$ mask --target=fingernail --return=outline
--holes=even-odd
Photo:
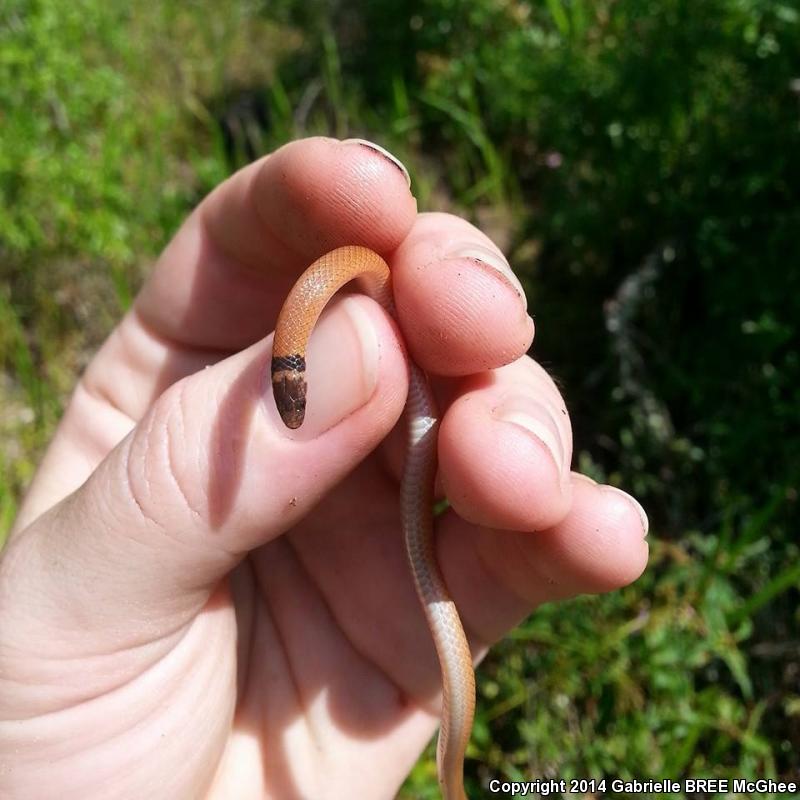
[[[639,502],[632,496],[620,489],[614,486],[604,485],[601,491],[615,493],[624,498],[634,507],[640,519],[643,531],[643,537],[647,536],[649,529],[649,521],[646,512]]]
[[[517,425],[531,433],[544,445],[551,455],[560,475],[564,476],[566,456],[558,427],[552,416],[544,405],[528,397],[506,399],[495,411],[496,416],[499,420]]]
[[[526,311],[527,309],[527,300],[522,284],[514,273],[508,261],[499,253],[485,246],[471,243],[466,243],[448,252],[448,258],[466,258],[487,266],[499,273],[509,283],[519,296]]]
[[[276,424],[291,438],[311,439],[331,428],[366,404],[372,396],[377,385],[379,362],[379,340],[371,318],[358,299],[353,297],[342,297],[333,301],[323,313],[315,327],[307,347],[305,377],[307,386],[305,420],[295,433],[284,427],[275,411]]]
[[[581,473],[576,472],[572,473],[573,480],[574,479],[592,486],[597,485],[596,481],[590,477]]]
[[[353,138],[342,141],[346,144],[350,143],[357,144],[372,150],[378,153],[400,170],[404,177],[409,188],[411,187],[411,180],[408,171],[402,162],[395,156],[387,150],[379,145],[367,140],[356,138]]]

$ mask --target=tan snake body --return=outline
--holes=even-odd
[[[475,684],[471,653],[455,604],[449,594],[436,559],[433,525],[434,484],[437,464],[438,417],[433,396],[424,372],[412,360],[406,411],[408,422],[408,440],[400,494],[401,521],[408,558],[415,584],[435,645],[442,673],[443,701],[437,752],[438,777],[444,800],[466,800],[463,784],[463,761],[474,717]],[[378,255],[365,247],[347,246],[331,251],[314,262],[301,276],[292,289],[279,314],[273,343],[272,374],[273,392],[281,418],[289,428],[298,428],[303,422],[306,400],[305,349],[312,330],[325,305],[342,286],[356,278],[366,293],[394,317],[395,313],[388,264]]]

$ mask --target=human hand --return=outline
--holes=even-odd
[[[646,519],[633,498],[570,472],[571,432],[563,400],[544,370],[524,355],[534,334],[520,291],[494,244],[466,221],[444,214],[419,214],[400,170],[379,152],[354,142],[313,139],[294,142],[234,175],[204,200],[169,244],[138,298],[83,375],[23,506],[0,566],[0,750],[10,755],[0,772],[0,794],[12,797],[117,798],[390,798],[435,730],[440,707],[438,664],[404,557],[397,498],[403,436],[396,428],[408,384],[403,339],[419,365],[433,376],[443,413],[439,444],[441,486],[452,507],[437,518],[438,558],[478,658],[540,602],[619,587],[636,578],[646,564]],[[400,330],[373,301],[359,295],[338,299],[322,317],[308,351],[309,406],[303,429],[289,433],[280,422],[269,387],[270,336],[280,306],[296,276],[320,254],[343,244],[361,244],[386,256],[392,268]]]

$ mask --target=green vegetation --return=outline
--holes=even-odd
[[[796,776],[800,746],[800,578],[797,513],[800,419],[800,13],[795,3],[766,0],[597,0],[416,0],[372,3],[233,0],[222,14],[211,0],[132,5],[98,0],[5,0],[0,11],[0,488],[0,533],[6,529],[76,375],[134,292],[148,263],[201,196],[234,168],[290,138],[319,132],[370,137],[386,145],[409,165],[420,207],[464,213],[494,236],[526,283],[539,328],[534,353],[560,380],[576,427],[576,463],[583,471],[636,492],[650,513],[652,563],[638,584],[613,595],[542,608],[499,647],[480,670],[480,708],[467,772],[475,797],[488,777]],[[407,797],[435,797],[431,759],[419,763],[406,785]]]

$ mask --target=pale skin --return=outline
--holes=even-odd
[[[619,588],[638,577],[647,561],[646,518],[634,498],[570,472],[572,438],[565,403],[546,372],[526,355],[534,326],[493,242],[466,221],[446,214],[420,214],[401,171],[379,152],[356,143],[316,138],[292,143],[235,174],[201,203],[165,249],[138,298],[84,373],[20,512],[0,565],[0,796],[33,798],[391,798],[435,731],[440,706],[438,665],[406,565],[399,525],[396,480],[404,446],[399,421],[407,387],[405,347],[433,378],[444,411],[440,437],[440,488],[452,504],[437,523],[438,559],[463,619],[476,659],[542,602]],[[293,279],[320,254],[343,244],[362,244],[385,256],[392,270],[400,327],[363,295],[334,302],[315,332],[308,353],[309,408],[304,428],[291,433],[280,423],[269,388],[271,330]],[[483,251],[495,267],[462,255]],[[531,309],[545,325],[547,309]]]

